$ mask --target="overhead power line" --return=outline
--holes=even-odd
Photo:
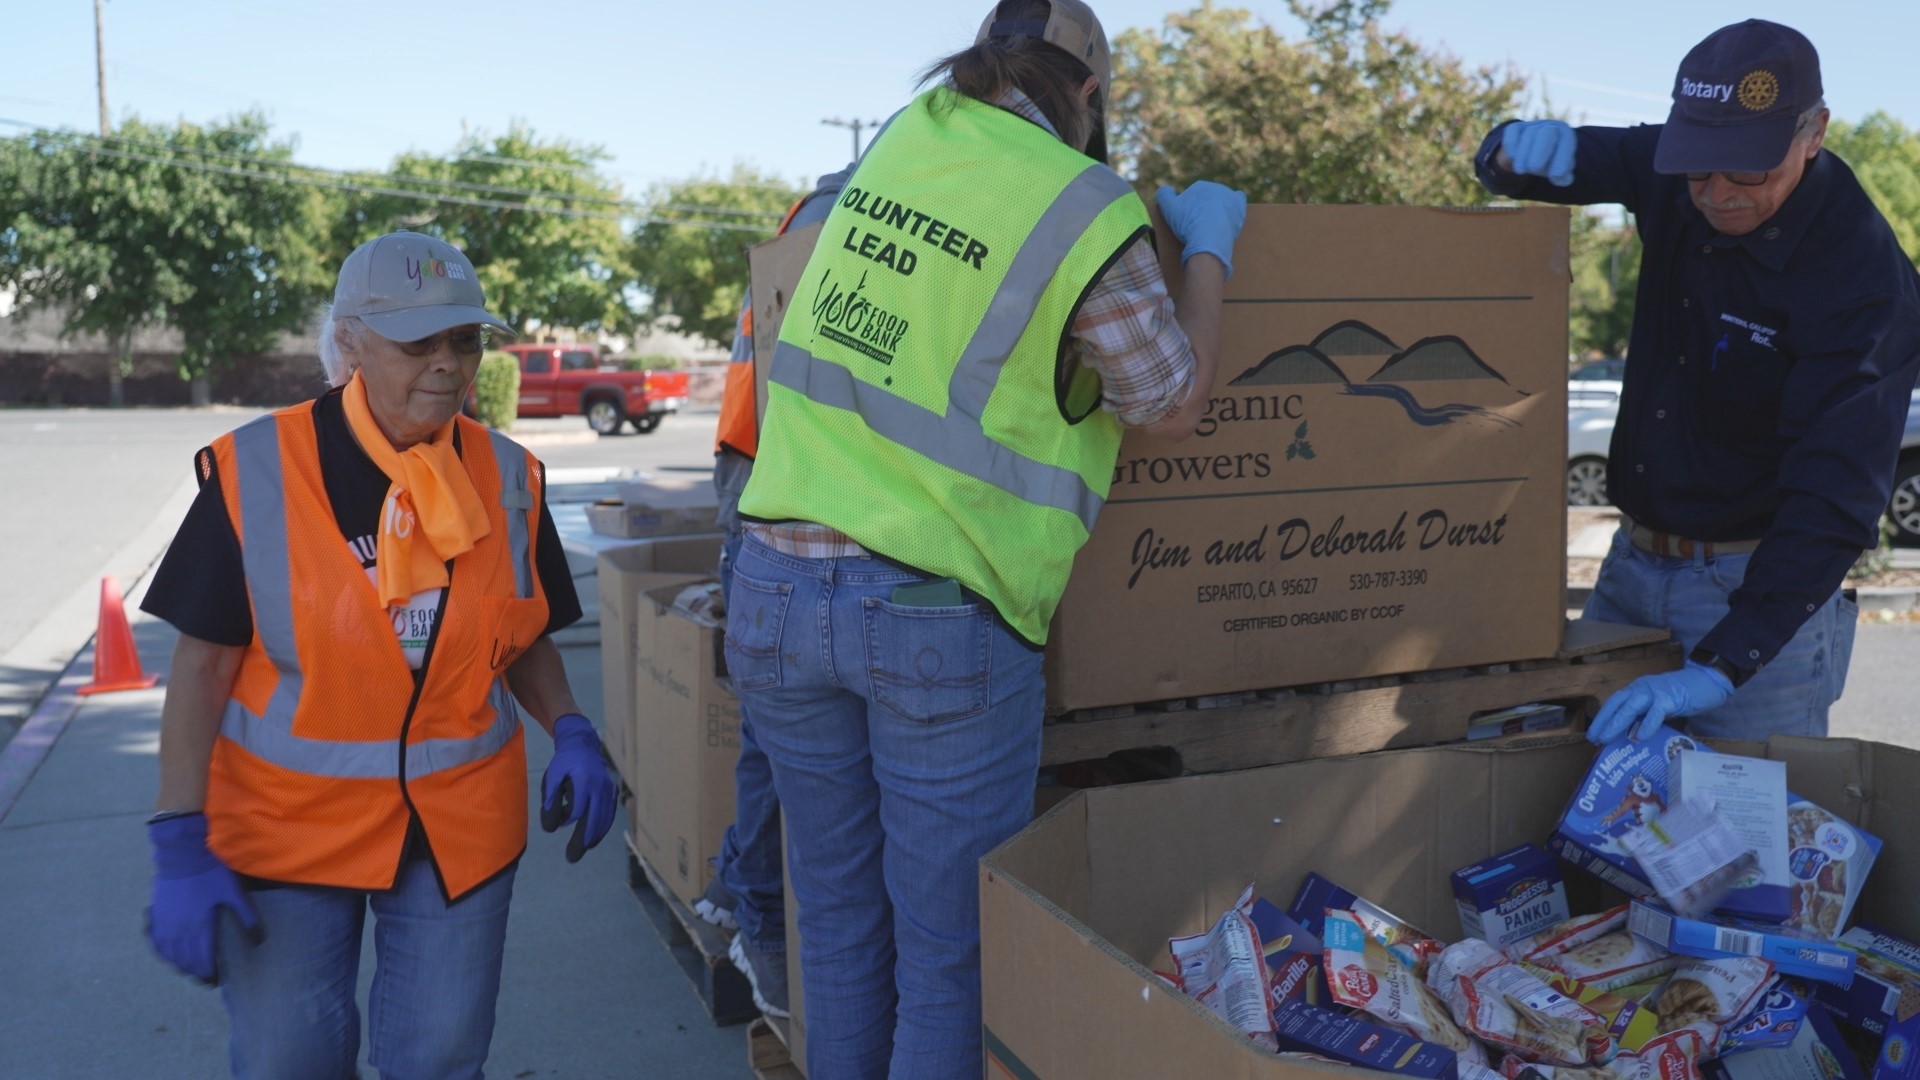
[[[191,148],[63,131],[49,131],[21,121],[0,118],[0,123],[35,129],[57,150],[156,164],[190,171],[258,180],[264,179],[328,189],[445,204],[597,220],[632,221],[640,224],[768,234],[774,230],[769,226],[657,216],[650,208],[629,200],[388,174],[348,173],[261,156]],[[448,187],[558,202],[584,202],[620,208],[614,211],[543,205],[390,186],[397,183]],[[779,213],[669,203],[663,208],[678,213],[748,216],[777,220]],[[220,165],[182,155],[255,164],[253,168]],[[153,147],[164,153],[144,153],[107,144]]]

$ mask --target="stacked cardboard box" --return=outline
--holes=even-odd
[[[719,537],[692,537],[657,541],[602,552],[598,570],[602,611],[602,655],[608,749],[632,793],[630,824],[637,849],[684,903],[693,904],[711,880],[708,858],[716,852],[734,811],[733,769],[739,752],[739,709],[736,697],[715,679],[721,631],[673,609],[674,598],[689,586],[712,580],[720,548]]]
[[[1110,494],[1053,625],[1048,653],[1049,707],[1072,710],[1549,656],[1559,647],[1564,601],[1568,221],[1565,210],[1255,205],[1236,246],[1236,270],[1227,287],[1222,358],[1197,435],[1177,445],[1134,431],[1123,442]],[[1163,231],[1159,246],[1177,290],[1179,245]]]

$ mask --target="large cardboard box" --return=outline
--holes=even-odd
[[[823,222],[789,232],[749,248],[750,280],[753,306],[752,317],[756,388],[756,419],[763,422],[768,398],[768,379],[775,347],[786,312],[794,300],[794,294],[823,228]]]
[[[1131,431],[1123,443],[1109,496],[1051,628],[1048,656],[1049,707],[1077,709],[1548,656],[1558,648],[1564,608],[1568,217],[1565,210],[1328,206],[1251,206],[1226,293],[1223,352],[1207,413],[1194,437],[1178,444]],[[1178,245],[1163,229],[1159,244],[1176,290]]]
[[[639,609],[634,660],[635,718],[631,756],[634,772],[631,820],[637,849],[684,904],[693,905],[713,878],[710,858],[716,855],[735,810],[734,772],[740,750],[738,698],[716,680],[723,629],[699,623],[672,606],[675,596],[690,585],[712,580],[712,574],[655,576],[645,589]]]
[[[717,528],[718,498],[709,472],[701,471],[696,473],[666,473],[649,479],[621,485],[618,497],[601,500],[586,506],[589,527],[596,533],[609,536],[638,539],[711,533]]]
[[[1578,738],[1527,748],[1448,747],[1395,751],[1093,790],[1069,799],[983,859],[981,870],[985,1039],[990,1076],[1050,1080],[1204,1076],[1212,1080],[1303,1080],[1324,1075],[1323,1068],[1266,1054],[1210,1012],[1149,975],[1149,966],[1165,967],[1167,937],[1203,932],[1252,880],[1262,894],[1285,906],[1309,870],[1319,872],[1446,940],[1457,940],[1461,928],[1447,879],[1450,871],[1522,842],[1542,843],[1592,762],[1595,750]],[[1786,760],[1793,789],[1886,841],[1855,917],[1911,939],[1920,936],[1920,753],[1867,742],[1781,737],[1767,744],[1721,743],[1721,749]],[[1589,880],[1569,892],[1576,911],[1597,910],[1600,898]]]
[[[602,739],[609,756],[628,787],[635,788],[634,731],[636,712],[636,680],[641,608],[650,605],[643,593],[658,584],[657,575],[702,575],[717,571],[722,537],[704,536],[645,541],[600,551],[596,561],[596,580],[599,603],[602,689]]]

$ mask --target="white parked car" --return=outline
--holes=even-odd
[[[1569,450],[1567,472],[1567,496],[1569,505],[1580,507],[1607,506],[1607,456],[1618,410],[1622,383],[1615,381],[1581,379],[1568,381]],[[1916,515],[1920,515],[1920,506],[1916,506]]]
[[[1569,505],[1583,507],[1607,505],[1606,466],[1610,443],[1617,416],[1622,383],[1615,381],[1576,378],[1569,381],[1569,445],[1567,483]],[[1897,531],[1896,542],[1906,546],[1920,546],[1920,389],[1912,393],[1888,512]]]

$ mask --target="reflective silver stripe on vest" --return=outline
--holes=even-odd
[[[230,698],[222,715],[221,734],[261,759],[296,772],[333,778],[390,779],[399,777],[400,739],[352,742],[310,739],[291,733],[303,685],[295,639],[286,520],[286,494],[275,417],[267,415],[236,430],[233,436],[237,462],[243,566],[253,610],[256,636],[280,675],[263,717]],[[412,778],[482,760],[504,748],[521,726],[519,714],[503,684],[497,681],[488,696],[497,713],[488,731],[470,738],[421,740],[406,747],[407,775]],[[515,546],[517,578],[526,562],[526,514],[508,513]],[[530,499],[525,480],[528,459],[524,451],[502,456],[496,448],[505,484],[509,460],[517,462],[518,489]],[[530,590],[530,570],[523,587]]]
[[[399,739],[356,742],[314,740],[292,734],[292,707],[282,712],[281,698],[276,694],[265,717],[255,715],[237,700],[227,701],[220,732],[255,756],[279,766],[310,775],[339,779],[394,779],[398,777]],[[431,739],[408,744],[406,773],[409,780],[483,760],[505,747],[520,728],[521,719],[510,695],[499,681],[488,695],[496,714],[492,726],[479,736],[462,739]]]
[[[532,598],[533,579],[527,511],[534,509],[535,502],[529,481],[530,457],[524,449],[510,439],[496,431],[489,430],[501,484],[501,503],[504,509],[518,598],[525,599]]]
[[[1104,500],[1073,470],[1034,460],[988,437],[981,425],[981,416],[1010,355],[1034,317],[1045,290],[1086,231],[1111,204],[1133,193],[1126,181],[1104,166],[1091,166],[1070,182],[1045,212],[1018,252],[950,378],[948,410],[944,416],[856,377],[844,365],[816,359],[805,347],[783,340],[777,343],[769,378],[820,405],[857,412],[871,430],[942,465],[995,486],[1027,502],[1073,513],[1090,532]]]

